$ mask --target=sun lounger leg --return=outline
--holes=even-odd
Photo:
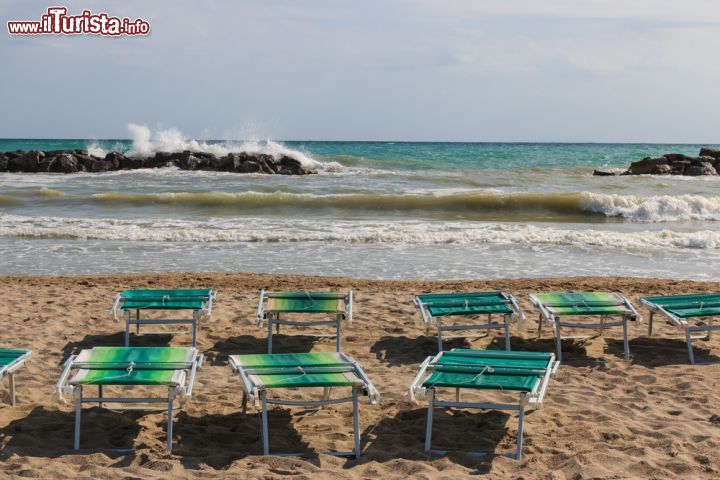
[[[489,326],[486,330],[486,333],[489,337],[491,328]],[[491,324],[491,314],[488,314],[488,325]]]
[[[13,406],[17,405],[16,404],[15,387],[15,382],[14,373],[10,373],[8,376],[9,383],[10,397],[10,404]]]
[[[360,448],[360,438],[359,415],[359,410],[358,393],[357,388],[353,387],[353,411],[354,419],[353,417],[354,425],[353,423],[354,433],[354,451],[356,460],[360,460],[361,453]]]
[[[195,349],[197,346],[197,326],[198,328],[197,322],[198,322],[197,318],[193,318],[192,329],[192,345]]]
[[[686,328],[686,340],[688,351],[689,360],[690,364],[695,364],[693,348],[692,343],[692,336],[690,330]]]
[[[600,321],[601,325],[599,333],[600,333],[600,336],[602,336],[604,332],[604,328],[605,320],[606,319],[605,315],[601,315],[600,317]]]
[[[130,316],[129,311],[126,311],[125,314],[126,323],[125,334],[125,346],[127,347],[129,346],[130,328]]]
[[[505,348],[508,352],[509,351],[511,350],[510,341],[509,316],[505,315],[504,317],[505,327]]]
[[[266,393],[264,390],[260,392],[261,402],[261,426],[263,446],[263,454],[267,456],[269,455],[268,423],[267,418],[267,404]]]
[[[98,386],[98,397],[101,398],[103,397],[103,387],[100,383]],[[101,402],[99,402],[99,407],[102,407],[103,403]]]
[[[630,358],[629,348],[628,333],[628,319],[625,315],[625,317],[623,317],[623,324],[624,346],[624,356],[625,360],[629,360]]]
[[[272,353],[272,349],[273,323],[273,315],[269,313],[267,318],[268,324],[268,353],[270,354]]]
[[[556,319],[555,323],[556,335],[556,352],[557,358],[559,362],[562,362],[561,338],[561,332],[560,319]]]
[[[540,315],[538,321],[538,333],[537,338],[540,339],[542,335],[542,329],[543,319],[542,315]]]
[[[431,443],[432,429],[433,417],[434,399],[435,393],[433,388],[428,391],[428,399],[429,401],[427,419],[426,433],[425,446],[425,451],[430,451]]]
[[[76,400],[75,427],[74,436],[74,449],[79,451],[80,445],[80,437],[81,419],[82,397],[82,387],[76,387],[79,389],[75,392]]]
[[[521,459],[522,451],[523,434],[524,414],[525,407],[522,403],[519,408],[519,419],[518,428],[517,445],[517,449],[515,459],[519,461]]]
[[[440,323],[438,321],[438,332],[437,336],[438,340],[438,352],[442,352],[443,351],[442,340],[442,328]]]
[[[456,388],[456,396],[455,394],[456,402],[460,403],[460,389],[458,388]]]
[[[652,310],[649,315],[648,330],[648,337],[652,336],[652,332],[653,322],[654,313]]]
[[[341,323],[342,317],[338,315],[336,318],[337,325],[336,330],[336,352],[340,352],[341,346]]]
[[[173,422],[173,399],[172,392],[169,392],[168,397],[168,408],[167,410],[168,414],[167,433],[167,450],[170,451],[172,450],[172,444]]]
[[[136,334],[140,335],[140,330],[141,326],[140,323],[139,323],[137,323],[136,326]],[[140,311],[138,308],[136,311],[136,319],[139,321],[140,319]]]

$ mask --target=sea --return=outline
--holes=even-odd
[[[318,170],[318,175],[292,176],[183,171],[173,167],[104,173],[51,174],[0,173],[0,274],[99,274],[174,271],[195,272],[251,272],[346,276],[377,279],[478,279],[573,276],[630,276],[720,280],[720,177],[633,176],[593,177],[594,168],[621,169],[640,158],[673,152],[697,155],[702,145],[634,144],[375,142],[189,140],[174,130],[150,135],[146,131],[125,140],[67,139],[0,139],[0,151],[24,150],[85,149],[99,156],[113,150],[135,155],[151,155],[156,151],[203,150],[221,155],[230,151],[251,151],[293,156]]]

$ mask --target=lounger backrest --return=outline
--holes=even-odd
[[[720,293],[711,293],[709,294],[679,295],[666,296],[646,297],[642,300],[655,306],[660,307],[673,314],[681,318],[720,315]]]
[[[552,353],[536,352],[515,352],[488,350],[484,351],[465,349],[454,349],[438,355],[433,363],[432,373],[422,385],[427,388],[440,386],[455,388],[468,388],[510,390],[529,392],[534,391],[549,368],[553,358]]]
[[[148,309],[153,309],[198,310],[203,309],[212,296],[212,289],[136,289],[134,290],[127,290],[121,293],[120,297],[122,301],[121,308],[125,310]]]
[[[235,355],[231,356],[232,363],[244,369],[247,374],[254,384],[266,388],[328,387],[355,386],[361,386],[365,384],[355,373],[353,363],[346,360],[338,353],[315,352],[311,353],[281,354],[261,354]]]
[[[617,294],[605,292],[593,292],[571,293],[546,293],[538,294],[534,296],[542,305],[556,315],[621,315],[631,313],[626,306],[626,300],[621,296]]]
[[[268,292],[266,295],[268,299],[264,310],[275,313],[330,313],[345,314],[346,309],[345,300],[348,294],[336,292]]]
[[[417,299],[430,314],[435,317],[441,316],[458,315],[497,314],[511,314],[515,311],[510,307],[511,302],[510,299],[500,292],[473,292],[468,293],[424,294],[416,296]]]
[[[92,349],[82,350],[75,360],[74,364],[78,369],[73,378],[68,383],[72,385],[159,385],[176,386],[183,383],[185,376],[185,370],[191,366],[197,351],[191,347],[95,347]]]

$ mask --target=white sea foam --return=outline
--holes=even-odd
[[[582,197],[581,209],[588,212],[601,213],[609,217],[621,217],[632,222],[661,222],[693,220],[715,221],[720,220],[720,196],[706,196],[686,194],[674,196],[668,195],[655,196],[613,195],[583,192]]]
[[[153,155],[158,152],[179,152],[183,151],[204,152],[211,153],[217,156],[223,156],[233,152],[265,153],[277,158],[287,155],[297,159],[305,166],[313,168],[326,168],[325,164],[314,159],[307,154],[299,150],[290,148],[279,142],[271,140],[263,140],[226,141],[218,143],[210,143],[187,138],[180,130],[173,128],[158,131],[153,134],[147,126],[134,124],[129,124],[128,129],[132,142],[131,149],[126,153],[130,156],[135,156],[145,158]],[[337,166],[331,165],[334,169]]]
[[[213,219],[203,221],[145,219],[133,220],[38,217],[11,215],[0,215],[0,237],[48,239],[68,239],[200,243],[231,242],[261,242],[282,243],[315,241],[357,244],[440,245],[520,244],[529,246],[548,245],[606,249],[637,250],[720,249],[720,232],[708,230],[687,232],[669,230],[625,231],[602,229],[576,229],[519,224],[497,224],[450,222],[353,222],[264,219],[260,218],[240,219]]]

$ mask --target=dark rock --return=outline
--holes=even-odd
[[[594,176],[615,176],[619,173],[612,171],[608,171],[596,169],[592,172]]]
[[[716,160],[714,157],[710,156],[700,156],[698,157],[692,161],[691,165],[701,165],[702,163],[706,163],[715,164]]]
[[[652,174],[657,175],[661,175],[672,174],[673,170],[671,166],[666,164],[660,164],[655,166],[651,173]]]
[[[45,157],[44,152],[38,151],[31,151],[10,159],[8,165],[8,171],[33,172],[48,171],[49,164]]]
[[[716,159],[720,159],[720,148],[703,147],[700,151],[700,156],[707,156],[712,157]]]
[[[685,171],[685,175],[694,176],[713,175],[717,175],[717,172],[712,164],[708,162],[703,162],[699,165],[692,165]]]
[[[283,156],[276,160],[272,155],[253,152],[232,153],[220,158],[211,153],[186,151],[180,152],[157,152],[154,156],[146,158],[127,157],[117,152],[110,152],[104,158],[88,155],[86,150],[74,150],[32,151],[0,152],[0,171],[41,172],[55,172],[72,173],[80,171],[101,172],[125,169],[154,168],[175,165],[184,170],[204,170],[293,175],[301,175],[318,173],[314,170],[303,166],[301,162],[291,156]]]
[[[288,175],[304,175],[308,174],[317,173],[315,170],[305,167],[301,162],[294,158],[288,156],[284,156],[279,159],[278,163],[280,167],[278,173]]]
[[[131,169],[138,169],[143,168],[144,164],[143,160],[138,158],[127,157],[123,155],[116,152],[110,152],[105,156],[104,160],[111,162],[116,169],[126,170]]]
[[[689,161],[685,160],[686,161],[676,161],[671,164],[672,174],[674,174],[683,175],[687,169],[688,168],[689,168],[692,163],[693,162]]]
[[[103,159],[94,159],[92,163],[88,167],[88,171],[93,172],[105,172],[115,170],[116,168],[113,162]]]
[[[688,161],[692,162],[695,158],[684,154],[678,153],[668,153],[663,155],[663,157],[667,159],[669,163],[673,163],[677,161]]]
[[[166,152],[157,152],[154,157],[150,157],[143,159],[145,168],[155,168],[166,167],[174,162],[172,156],[173,154]]]
[[[184,151],[181,155],[175,162],[178,167],[184,170],[197,170],[206,169],[209,164],[209,158],[205,156],[200,156],[188,151]]]
[[[227,156],[219,157],[214,157],[209,160],[209,164],[210,168],[215,170],[222,171],[229,171],[234,169],[234,159],[230,156],[236,154],[228,154]]]
[[[650,174],[657,165],[668,164],[668,159],[663,156],[658,158],[646,157],[639,161],[631,163],[631,164],[628,170],[628,174]]]
[[[55,156],[51,158],[50,163],[49,169],[51,172],[62,173],[76,173],[81,169],[78,161],[74,155],[68,153],[64,153]]]

